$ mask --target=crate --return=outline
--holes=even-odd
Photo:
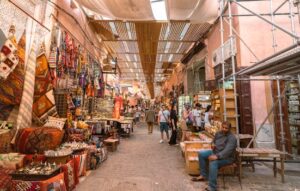
[[[107,148],[107,150],[111,152],[115,152],[117,149],[117,148],[119,141],[116,139],[106,139],[105,141],[104,139],[104,144]]]

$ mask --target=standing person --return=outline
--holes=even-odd
[[[184,108],[182,112],[181,126],[182,132],[182,136],[181,141],[185,141],[186,133],[191,125],[192,125],[192,113],[190,104],[186,103],[184,106]]]
[[[212,110],[212,109],[211,105],[208,105],[205,111],[204,116],[204,120],[205,126],[211,126],[211,121],[213,114],[211,110]]]
[[[135,113],[135,119],[136,123],[139,122],[140,118],[140,115],[141,111],[139,111],[138,107],[136,104]]]
[[[172,132],[171,137],[169,143],[169,145],[174,145],[176,144],[177,136],[177,123],[178,119],[177,114],[177,109],[176,104],[173,104],[171,108],[170,117],[171,122],[170,125],[171,123],[171,128]]]
[[[207,150],[199,151],[198,156],[199,160],[200,172],[200,176],[198,177],[192,178],[192,181],[202,181],[209,180],[209,187],[206,188],[207,191],[216,191],[217,185],[217,181],[218,169],[226,165],[230,164],[234,162],[234,155],[237,145],[237,140],[234,134],[232,134],[230,130],[232,125],[228,122],[223,122],[221,131],[217,132],[214,138],[212,150]],[[209,171],[208,173],[206,167],[209,160]]]
[[[147,122],[148,128],[148,132],[149,134],[153,132],[153,125],[155,121],[155,112],[153,108],[153,106],[151,106],[149,110],[146,111],[145,116],[145,121]]]
[[[193,124],[197,131],[200,131],[201,130],[202,120],[202,113],[201,108],[202,108],[201,104],[197,103],[196,105],[195,103],[195,109],[191,112],[193,112]]]
[[[169,128],[168,123],[169,123],[170,113],[166,106],[164,105],[163,105],[161,110],[159,111],[158,116],[158,123],[160,124],[161,138],[160,143],[161,143],[165,142],[163,140],[163,133],[165,130],[167,138],[169,141],[169,131],[168,133]]]

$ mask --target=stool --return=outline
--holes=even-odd
[[[223,185],[224,190],[225,188],[225,175],[230,175],[237,176],[242,190],[241,177],[240,178],[239,174],[237,170],[238,166],[236,163],[231,163],[233,164],[229,164],[220,168],[219,170],[219,174],[222,175]]]
[[[113,152],[117,150],[118,143],[119,143],[118,139],[108,139],[104,140],[104,145],[106,146],[108,151]]]

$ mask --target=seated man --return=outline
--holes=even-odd
[[[217,132],[214,138],[213,143],[212,150],[207,150],[201,151],[198,153],[200,169],[200,176],[192,179],[192,181],[203,181],[208,180],[209,182],[209,187],[205,190],[211,191],[215,191],[217,187],[217,181],[218,169],[222,167],[223,166],[230,164],[234,162],[234,154],[237,146],[237,142],[236,137],[232,134],[230,130],[232,125],[228,122],[223,122],[221,131]],[[209,175],[208,175],[206,167],[207,165],[208,159],[209,161]]]

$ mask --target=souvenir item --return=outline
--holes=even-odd
[[[29,181],[42,181],[43,183],[43,180],[48,181],[52,177],[60,173],[60,165],[58,165],[54,163],[40,162],[41,163],[32,163],[23,167],[12,173],[11,172],[11,177],[12,175],[13,179]]]
[[[13,172],[13,170],[5,169],[0,169],[0,190],[3,191],[12,191],[11,188],[12,181],[12,177],[9,174]]]
[[[0,168],[11,169],[11,170],[15,170],[23,166],[23,160],[25,155],[24,155],[17,153],[9,153],[7,154],[0,154]]]
[[[45,122],[49,115],[50,116],[57,116],[57,112],[55,104],[55,100],[53,92],[53,90],[51,90],[46,93],[46,94],[42,96],[34,102],[33,107],[33,113],[36,119],[37,117],[39,121]]]
[[[66,186],[64,180],[64,173],[61,173],[57,175],[56,176],[45,181],[42,181],[41,183],[41,187],[42,187],[41,191],[53,191],[51,190],[60,191],[66,191]]]
[[[41,189],[41,187],[40,182],[36,181],[30,181],[16,180],[12,180],[11,185],[11,191],[40,191]]]
[[[53,127],[57,128],[61,130],[63,129],[66,122],[66,118],[58,118],[49,116],[48,118],[48,122],[47,120],[46,124],[44,124],[45,128],[46,126],[49,127]]]
[[[15,30],[15,26],[13,25],[12,25],[9,32],[12,34],[10,34],[11,38],[6,39],[5,43],[4,44],[1,48],[0,57],[0,78],[5,79],[7,79],[8,75],[13,71],[18,64],[19,62],[19,58],[17,52],[17,45],[15,41],[14,34]],[[3,39],[3,35],[1,38]]]
[[[48,127],[42,127],[38,128],[24,128],[19,131],[16,137],[16,147],[19,152],[24,153],[30,154],[39,153],[44,153],[44,151],[49,150],[53,150],[57,148],[58,148],[61,143],[63,138],[64,132],[56,128]]]
[[[59,148],[61,149],[53,150],[49,150],[45,151],[45,156],[47,157],[51,157],[64,156],[71,155],[73,151],[71,150],[73,149],[67,148]]]
[[[61,167],[64,174],[64,179],[66,186],[67,190],[70,191],[74,189],[76,184],[75,181],[75,168],[74,159],[71,160],[67,163],[62,165]]]
[[[69,148],[73,150],[74,151],[81,150],[87,148],[88,146],[86,143],[82,142],[77,142],[73,141],[75,142],[67,142],[62,145],[62,148]]]

